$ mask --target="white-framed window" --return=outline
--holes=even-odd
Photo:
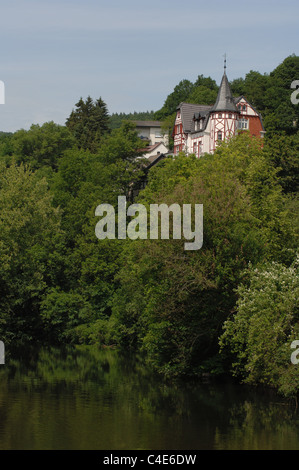
[[[161,131],[155,131],[155,138],[162,138],[162,136]]]
[[[240,130],[244,130],[249,129],[249,124],[248,119],[242,118],[243,119],[239,119],[238,124],[238,129]]]
[[[193,145],[193,152],[196,156],[197,152],[197,142],[194,142]]]
[[[220,141],[222,140],[222,132],[220,131],[218,131],[217,136],[217,140]]]

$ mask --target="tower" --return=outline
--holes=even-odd
[[[235,104],[231,90],[226,73],[226,56],[225,54],[224,67],[224,71],[216,102],[210,111],[210,118],[211,122],[210,133],[210,144],[209,149],[211,154],[214,152],[218,143],[231,137],[231,136],[236,134],[237,130],[238,118],[239,112]]]

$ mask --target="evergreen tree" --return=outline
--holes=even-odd
[[[66,121],[66,125],[70,130],[74,136],[80,149],[88,150],[94,153],[98,150],[103,135],[109,131],[109,115],[105,102],[100,98],[95,101],[93,101],[89,95],[85,101],[81,98],[76,105],[76,109],[72,111],[69,117]]]

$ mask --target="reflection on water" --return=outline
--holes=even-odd
[[[43,349],[26,357],[8,358],[6,365],[0,367],[0,449],[104,449],[108,450],[123,449],[169,450],[232,449],[299,449],[299,412],[292,403],[286,402],[274,395],[230,383],[212,384],[167,384],[153,375],[140,361],[123,356],[112,350],[100,350],[94,347],[77,347],[64,350],[56,349]]]

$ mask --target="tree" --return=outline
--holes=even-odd
[[[291,221],[285,210],[285,202],[275,171],[264,155],[260,141],[243,134],[218,148],[213,155],[207,155],[199,159],[182,155],[173,160],[169,159],[160,167],[156,167],[151,174],[147,187],[140,194],[138,201],[147,206],[152,203],[189,204],[202,203],[204,208],[204,243],[200,251],[184,252],[183,240],[143,240],[129,241],[121,258],[122,262],[118,277],[120,286],[114,297],[112,320],[114,334],[119,344],[126,348],[136,348],[145,352],[147,359],[154,368],[165,375],[199,374],[205,370],[220,371],[218,348],[218,340],[223,323],[234,307],[236,299],[235,290],[242,279],[242,274],[249,261],[255,264],[263,260],[282,259],[286,261],[293,258],[296,242]]]
[[[299,133],[289,136],[281,133],[281,134],[271,136],[270,138],[266,135],[264,151],[272,165],[274,165],[278,170],[279,181],[285,193],[295,194],[299,189]]]
[[[245,383],[271,385],[287,396],[296,394],[299,390],[299,376],[295,366],[291,362],[291,345],[294,340],[298,340],[299,330],[299,315],[298,302],[299,294],[298,259],[292,266],[287,267],[275,262],[263,264],[255,268],[251,264],[244,274],[244,281],[238,288],[238,298],[236,306],[236,311],[224,324],[224,331],[220,339],[221,351],[229,350],[232,357],[232,364],[233,373],[242,379]]]
[[[88,150],[94,153],[98,150],[102,138],[109,130],[109,117],[107,107],[104,101],[100,98],[95,101],[94,102],[89,95],[85,101],[81,98],[76,104],[76,109],[72,111],[66,122],[66,126],[68,127],[75,138],[79,149]]]
[[[58,125],[52,121],[45,123],[41,126],[37,124],[31,126],[28,131],[22,129],[14,133],[11,140],[12,153],[16,162],[21,163],[29,164],[32,169],[38,169],[44,167],[49,167],[53,169],[57,169],[57,165],[65,150],[71,148],[75,145],[75,141],[68,129],[64,126]]]
[[[181,80],[172,93],[168,95],[163,106],[160,110],[156,112],[156,119],[163,119],[168,116],[172,114],[176,111],[177,107],[182,101],[186,101],[193,90],[194,86],[191,81],[185,79]]]
[[[45,291],[48,286],[55,285],[60,274],[61,260],[57,249],[62,242],[60,224],[60,211],[52,206],[52,197],[45,179],[40,179],[23,165],[12,164],[9,168],[1,167],[0,178],[0,203],[1,207],[0,230],[0,326],[1,336],[7,341],[41,339],[43,335],[42,322],[39,314],[40,302]]]
[[[111,133],[106,135],[103,139],[97,153],[101,160],[107,164],[115,163],[121,160],[124,162],[132,162],[136,160],[136,157],[140,157],[144,152],[144,143],[138,136],[135,124],[129,121],[124,121],[119,129],[114,129]]]

